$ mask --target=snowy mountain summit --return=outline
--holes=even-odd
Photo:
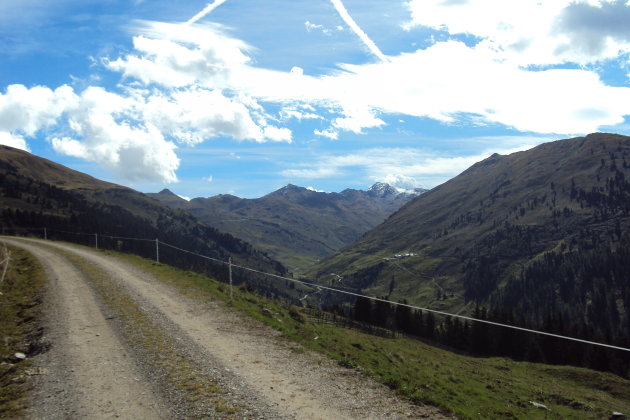
[[[408,189],[397,188],[386,183],[382,182],[376,182],[366,191],[369,196],[377,198],[395,198],[401,195],[409,199],[414,196],[420,195],[428,190],[421,188]]]

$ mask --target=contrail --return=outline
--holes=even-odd
[[[205,8],[190,19],[186,22],[187,26],[194,23],[201,19],[211,12],[216,8],[227,1],[228,0],[214,0],[214,2],[213,3],[209,3]]]
[[[341,0],[331,0],[331,2],[341,17],[344,21],[350,28],[361,40],[368,48],[374,55],[384,62],[389,61],[388,59],[368,36],[358,25],[350,15]]]

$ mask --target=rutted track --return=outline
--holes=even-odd
[[[39,376],[30,417],[45,419],[89,418],[95,419],[108,418],[164,418],[159,400],[142,379],[141,371],[134,363],[104,316],[84,279],[84,275],[65,258],[45,248],[20,241],[4,240],[12,245],[25,249],[39,259],[44,267],[48,278],[45,326],[46,332],[45,339],[53,344],[51,350],[43,356],[43,360],[38,361],[46,374]]]
[[[243,319],[233,310],[218,302],[208,305],[184,297],[175,290],[134,267],[105,254],[67,245],[33,240],[11,240],[12,244],[26,249],[44,261],[48,272],[54,272],[54,267],[63,263],[63,258],[53,252],[50,247],[79,256],[106,274],[120,290],[129,295],[147,312],[160,328],[180,345],[183,353],[198,367],[200,375],[209,375],[228,392],[228,396],[243,411],[235,417],[261,418],[336,419],[370,418],[379,419],[410,418],[448,418],[432,407],[419,407],[396,398],[387,388],[368,379],[356,371],[345,369],[319,355],[277,339],[278,333],[271,329]],[[157,398],[141,403],[139,407],[155,407],[166,405]],[[139,392],[144,396],[154,395],[149,390],[159,388],[158,383]],[[94,365],[92,373],[100,375],[101,370],[107,370],[107,366]],[[51,291],[59,307],[69,304]],[[129,418],[159,418],[155,415],[136,416],[117,413]],[[105,316],[98,310],[100,317],[97,325],[106,324]],[[152,378],[146,376],[142,381],[131,380],[137,385],[141,382],[151,383]],[[84,283],[85,293],[90,294],[90,290]],[[113,347],[124,347],[114,341]],[[112,341],[116,339],[116,334],[111,332]],[[74,282],[81,283],[80,274]],[[89,352],[95,344],[90,341]]]

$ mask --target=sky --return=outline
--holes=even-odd
[[[630,0],[408,0],[404,1],[348,0],[212,0],[3,0],[0,4],[0,143],[14,146],[94,176],[150,193],[167,188],[184,197],[204,197],[227,193],[246,198],[260,197],[289,183],[327,192],[367,188],[375,182],[387,182],[400,189],[436,187],[492,153],[509,154],[546,142],[600,131],[630,134]]]

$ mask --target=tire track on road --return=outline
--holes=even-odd
[[[65,251],[71,252],[94,264],[104,271],[131,295],[148,311],[154,313],[154,319],[164,318],[179,330],[178,342],[183,346],[194,347],[199,350],[198,361],[212,360],[215,368],[217,362],[243,385],[232,389],[235,394],[246,392],[251,394],[249,398],[276,411],[267,418],[319,419],[357,419],[449,418],[435,408],[415,405],[394,396],[390,390],[354,370],[346,369],[319,354],[280,341],[275,339],[281,334],[265,326],[243,320],[237,312],[217,302],[203,305],[196,301],[182,296],[177,290],[160,282],[148,274],[112,257],[86,249],[54,243],[48,243]]]
[[[141,371],[135,364],[102,312],[92,291],[86,283],[85,275],[63,256],[42,246],[22,241],[4,238],[4,242],[23,249],[35,256],[42,263],[48,279],[45,314],[44,318],[45,332],[43,339],[51,343],[52,348],[34,361],[48,373],[38,376],[29,417],[36,419],[72,419],[76,418],[103,419],[116,418],[139,419],[161,419],[170,417],[164,406],[143,378]]]

